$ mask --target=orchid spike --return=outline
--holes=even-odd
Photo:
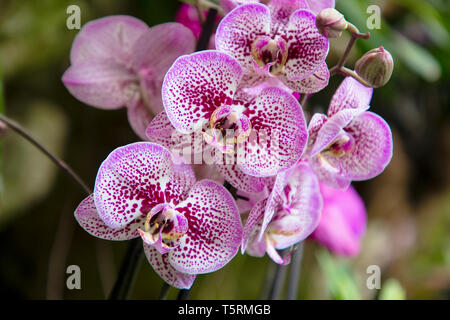
[[[312,168],[318,176],[320,181],[334,188],[346,189],[352,180],[365,180],[375,177],[383,171],[390,161],[392,156],[392,134],[389,126],[380,116],[368,111],[373,89],[366,87],[351,77],[347,77],[338,88],[331,101],[328,112],[328,117],[322,114],[315,114],[310,121],[308,129],[309,133],[308,147],[305,157],[309,162]]]
[[[272,176],[294,165],[301,158],[308,137],[305,128],[305,121],[301,107],[292,94],[276,87],[265,88],[256,97],[236,92],[242,76],[242,70],[237,61],[227,54],[212,50],[208,50],[180,57],[168,71],[164,80],[162,92],[164,106],[169,120],[176,129],[182,133],[201,131],[206,142],[219,150],[217,161],[223,161],[224,156],[233,157],[241,153],[237,167],[246,174],[257,177]]]
[[[177,57],[194,51],[195,45],[195,38],[191,31],[179,23],[166,23],[149,28],[145,23],[138,19],[128,16],[111,16],[92,21],[86,24],[76,36],[72,46],[70,59],[71,65],[63,75],[62,80],[64,84],[73,96],[86,104],[103,109],[116,109],[128,106],[128,119],[132,128],[140,138],[145,138],[145,130],[152,116],[156,112],[162,111],[161,88],[164,75]]]
[[[290,262],[290,252],[282,258],[276,250],[288,248],[302,241],[312,233],[319,223],[322,206],[322,199],[320,193],[318,180],[307,164],[301,163],[296,167],[278,175],[270,197],[259,201],[250,212],[244,228],[243,242],[241,247],[242,251],[257,257],[263,256],[266,252],[274,262],[284,265]]]
[[[321,183],[320,188],[323,199],[323,206],[321,218],[319,224],[310,237],[325,246],[331,251],[342,256],[354,256],[359,253],[361,246],[361,239],[364,234],[366,228],[367,218],[366,210],[363,201],[355,189],[351,186],[344,190],[333,189]]]
[[[321,90],[328,84],[329,76],[328,68],[325,62],[329,47],[328,39],[321,35],[315,24],[315,14],[310,10],[306,1],[280,0],[272,0],[268,6],[261,4],[249,4],[238,7],[228,14],[219,24],[216,35],[216,49],[230,55],[236,59],[243,68],[243,79],[240,85],[244,87],[250,87],[262,82],[271,77],[276,77],[292,90],[301,93],[314,93]]]
[[[221,268],[233,258],[239,247],[242,237],[242,227],[237,206],[231,195],[223,186],[212,180],[202,180],[195,183],[195,177],[191,167],[181,162],[162,146],[147,142],[140,142],[121,147],[113,151],[102,164],[97,175],[94,193],[80,203],[75,212],[75,216],[81,227],[94,236],[110,240],[127,240],[141,236],[144,243],[144,250],[148,260],[158,274],[169,284],[178,288],[188,288],[192,285],[196,274],[212,272]]]

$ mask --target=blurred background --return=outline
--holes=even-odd
[[[375,90],[371,105],[372,110],[386,119],[392,128],[394,140],[394,157],[385,172],[373,180],[353,184],[364,200],[368,214],[368,224],[360,255],[352,258],[337,257],[312,240],[306,240],[300,285],[299,299],[372,299],[391,298],[424,299],[450,299],[450,72],[450,3],[445,0],[340,0],[335,7],[363,32],[371,31],[370,40],[359,40],[347,64],[350,68],[364,52],[382,45],[393,54],[395,65],[393,76],[386,86]],[[27,1],[1,0],[0,8],[0,112],[19,122],[47,147],[67,162],[92,188],[99,165],[113,149],[138,140],[127,122],[126,110],[106,111],[86,106],[70,95],[61,82],[61,76],[69,64],[70,47],[77,30],[67,30],[67,6],[75,4],[81,8],[81,23],[109,15],[120,14],[131,15],[143,20],[150,26],[174,20],[180,2],[174,0],[156,1],[145,0],[123,1],[114,0],[68,1],[55,0]],[[81,188],[31,145],[13,132],[8,131],[0,137],[0,292],[1,298],[38,299],[104,299],[110,292],[128,243],[103,241],[92,237],[78,226],[73,216],[74,209],[85,196]],[[239,255],[216,273],[198,276],[190,299],[259,299],[265,290],[264,279],[273,268],[270,259]],[[131,298],[153,299],[158,296],[162,281],[143,260]],[[332,77],[329,87],[312,98],[309,103],[314,110],[324,110],[342,78]],[[81,290],[67,290],[66,285],[66,267],[73,264],[81,267]],[[367,30],[366,21],[370,14],[365,11],[372,3],[381,7],[381,30]],[[378,265],[381,270],[381,290],[369,290],[366,285],[368,265]],[[342,38],[332,41],[328,62],[330,67],[335,64],[345,48],[348,38],[345,32]],[[178,291],[172,288],[168,298],[174,298]]]

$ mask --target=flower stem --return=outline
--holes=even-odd
[[[363,39],[367,39],[371,36],[369,32],[365,33],[360,33],[359,31],[353,24],[349,23],[348,28],[349,32],[351,33],[351,37],[343,54],[336,65],[330,69],[330,77],[337,74],[342,74],[347,76],[351,76],[365,85],[368,86],[366,82],[358,76],[355,72],[349,72],[348,73],[349,69],[345,68],[345,64],[349,56],[349,55],[355,44],[357,39],[361,38]],[[361,80],[365,82],[364,84]],[[356,79],[355,74],[357,77]]]
[[[92,192],[86,184],[66,163],[53,154],[46,148],[28,133],[21,125],[5,116],[0,113],[0,122],[2,122],[14,131],[27,140],[37,148],[44,154],[52,161],[64,171],[75,181],[79,184],[89,196]]]
[[[122,300],[127,299],[135,280],[138,271],[142,256],[143,251],[142,246],[142,242],[141,237],[131,240],[124,258],[120,269],[119,274],[110,295],[109,300]]]
[[[305,243],[301,242],[294,251],[291,263],[291,267],[288,284],[288,288],[287,299],[290,300],[297,300],[299,282],[300,278],[304,244]]]
[[[272,281],[272,285],[269,292],[268,299],[271,300],[279,300],[280,298],[282,289],[284,284],[287,271],[287,266],[277,264],[276,267],[274,276]]]
[[[213,9],[209,9],[206,19],[206,20],[202,27],[202,32],[197,43],[196,50],[197,51],[199,51],[207,49],[215,24],[216,17],[218,12],[217,9],[211,8]]]
[[[178,300],[187,300],[189,298],[190,292],[192,290],[188,289],[181,289],[178,294],[177,299]]]
[[[169,291],[171,287],[170,285],[165,282],[164,282],[159,295],[158,300],[165,300],[167,298]]]

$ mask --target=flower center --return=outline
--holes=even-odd
[[[263,72],[267,72],[275,76],[281,73],[286,62],[288,54],[288,50],[286,41],[281,38],[275,40],[267,36],[261,36],[256,39],[252,44],[251,50],[252,54],[255,64],[255,71]]]
[[[144,231],[140,229],[139,231],[141,236],[145,243],[155,246],[161,254],[163,254],[175,248],[178,244],[176,240],[181,238],[187,233],[188,227],[188,221],[184,215],[176,210],[169,204],[159,204],[152,209],[148,214],[144,227]]]
[[[339,136],[323,151],[322,151],[337,157],[341,157],[349,153],[353,150],[355,144],[354,142],[354,138],[349,134],[345,132],[344,132]]]
[[[242,142],[251,134],[251,124],[248,118],[240,111],[238,106],[222,106],[214,111],[210,119],[210,128],[207,132],[203,132],[203,135],[207,143],[217,147],[224,153],[232,153],[234,148],[234,144]]]

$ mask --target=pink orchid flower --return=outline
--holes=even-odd
[[[295,245],[309,236],[318,225],[322,208],[322,199],[320,193],[318,180],[306,163],[301,163],[296,167],[282,173],[277,176],[273,189],[269,197],[258,202],[250,212],[244,228],[243,242],[241,247],[242,253],[246,252],[253,256],[262,257],[266,252],[274,262],[285,265],[290,262],[291,251],[283,257],[276,251]]]
[[[237,168],[247,175],[258,177],[272,176],[294,165],[300,158],[303,153],[307,138],[303,113],[300,105],[293,95],[277,87],[264,88],[256,97],[237,91],[242,75],[242,70],[237,61],[227,54],[212,50],[208,50],[179,57],[167,73],[163,83],[162,96],[166,114],[172,126],[181,133],[188,134],[201,131],[206,142],[219,151],[218,161],[234,172],[232,166],[237,164]],[[231,165],[223,161],[223,157],[237,157],[239,150],[243,151],[239,162],[233,161]],[[222,136],[222,132],[233,133],[226,139]]]
[[[79,100],[89,105],[103,109],[118,109],[126,106],[128,110],[128,118],[131,126],[140,138],[145,138],[145,130],[154,113],[162,111],[161,88],[164,75],[177,57],[194,51],[195,45],[195,38],[190,30],[178,23],[166,23],[149,28],[145,23],[138,19],[128,16],[111,16],[92,21],[83,26],[75,38],[72,46],[70,58],[71,65],[63,75],[62,80],[67,89]]]
[[[96,178],[94,193],[82,201],[75,212],[75,217],[82,228],[95,237],[110,240],[129,240],[140,236],[144,243],[144,250],[148,261],[165,282],[177,288],[190,288],[197,274],[213,272],[221,268],[235,256],[242,240],[242,227],[237,206],[232,196],[223,186],[212,180],[203,180],[196,182],[194,174],[190,166],[179,161],[164,147],[148,142],[139,142],[115,149],[101,165]]]
[[[306,153],[306,157],[320,181],[334,188],[346,189],[352,180],[358,181],[370,179],[381,173],[391,160],[393,151],[392,134],[389,126],[380,116],[368,111],[373,89],[366,87],[351,77],[347,77],[341,84],[335,93],[331,101],[328,112],[328,117],[322,114],[315,114],[310,121],[308,128],[309,134],[308,149]]]
[[[251,87],[260,83],[271,77],[276,77],[293,91],[303,93],[313,93],[322,89],[328,84],[329,76],[328,68],[325,62],[329,47],[328,39],[321,35],[315,24],[315,15],[309,8],[306,1],[278,0],[273,0],[267,6],[262,4],[250,4],[239,6],[222,19],[218,27],[216,35],[216,49],[230,55],[236,59],[245,71],[241,86]]]
[[[184,134],[177,131],[168,118],[166,112],[162,112],[156,115],[147,128],[146,132],[148,141],[162,145],[173,153],[182,157],[187,157],[186,161],[199,161],[198,165],[202,163],[202,154],[207,153],[210,147],[203,138],[202,132],[193,132],[189,134]],[[265,189],[267,183],[266,178],[247,175],[240,169],[235,160],[234,163],[229,164],[218,162],[214,164],[218,173],[234,187],[237,189],[251,194],[260,193]]]
[[[314,239],[336,254],[344,256],[354,256],[359,253],[361,246],[361,239],[366,229],[367,217],[366,210],[363,201],[354,188],[350,186],[345,190],[340,190],[331,188],[321,183],[320,187],[323,198],[323,204],[322,215],[319,224],[311,236]]]
[[[335,8],[335,0],[218,0],[223,10],[228,13],[234,9],[238,6],[246,4],[259,3],[268,4],[270,1],[272,5],[276,4],[281,7],[281,6],[288,7],[293,7],[299,9],[308,9],[317,14],[324,9],[329,8]],[[292,11],[292,9],[289,10]]]

